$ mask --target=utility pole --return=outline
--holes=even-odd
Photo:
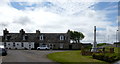
[[[116,30],[116,42],[118,42],[118,30]]]

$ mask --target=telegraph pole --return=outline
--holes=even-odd
[[[116,44],[118,41],[118,30],[116,30]]]

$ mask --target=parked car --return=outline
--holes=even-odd
[[[46,45],[42,45],[39,47],[37,47],[37,50],[44,49],[44,50],[51,49]]]
[[[7,55],[7,51],[3,45],[0,45],[0,55],[2,56],[6,56]]]

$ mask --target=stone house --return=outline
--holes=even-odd
[[[42,45],[46,45],[52,49],[81,49],[82,44],[84,47],[85,46],[87,45],[83,45],[82,43],[70,43],[70,36],[69,31],[66,33],[42,33],[38,30],[36,30],[36,33],[27,33],[22,29],[18,32],[20,33],[8,33],[10,32],[6,29],[4,30],[3,31],[3,36],[1,36],[2,42],[3,45],[8,49],[38,49],[36,48]]]
[[[2,45],[2,36],[0,36],[0,45]]]
[[[2,36],[0,36],[0,42],[2,42]]]
[[[36,33],[24,33],[26,32],[22,29],[18,32],[20,33],[8,33],[10,32],[6,29],[4,30],[3,31],[3,36],[2,41],[4,46],[9,49],[26,49],[24,48],[30,49],[34,48],[35,49],[40,46],[43,45],[47,45],[52,49],[69,49],[70,47],[69,48],[70,42],[70,37],[68,32],[66,33],[42,33],[38,30],[36,30]]]

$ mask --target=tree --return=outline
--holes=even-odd
[[[83,33],[76,31],[71,31],[69,30],[70,35],[70,39],[75,43],[80,43],[80,40],[84,39],[85,35],[84,37]]]

